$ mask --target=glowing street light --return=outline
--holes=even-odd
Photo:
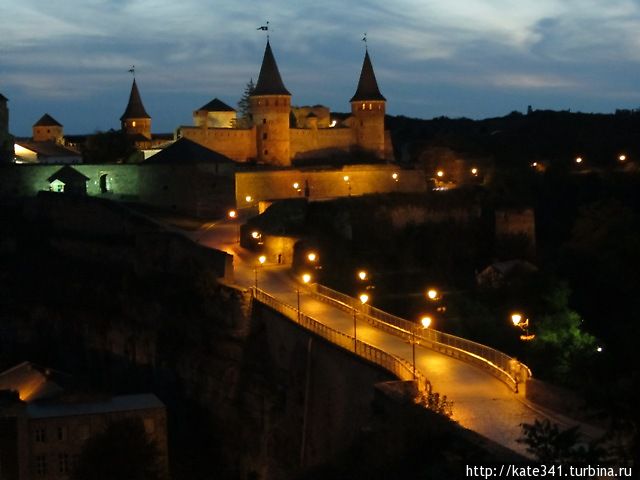
[[[251,236],[253,239],[257,240],[261,238],[261,236],[260,232],[256,231],[252,231]]]
[[[311,262],[315,262],[317,260],[318,256],[315,252],[309,252],[307,255],[307,259]]]
[[[416,327],[412,327],[412,349],[413,371],[413,377],[415,382],[417,377],[416,372],[416,355],[415,351],[416,341]],[[423,316],[420,320],[421,329],[428,329],[432,322],[431,317],[427,316]]]
[[[343,177],[343,181],[347,184],[348,190],[348,196],[351,196],[351,186],[350,179],[349,175],[344,175]]]
[[[444,171],[442,170],[438,170],[436,173],[437,177],[442,178],[444,175]]]
[[[398,182],[399,178],[399,176],[397,172],[394,172],[392,175],[392,179],[397,182]]]
[[[357,277],[362,281],[365,281],[368,277],[368,275],[366,271],[365,270],[361,270],[357,273]]]
[[[575,161],[577,164],[581,164],[583,162],[583,158],[581,157],[577,157],[575,160]]]
[[[472,175],[477,176],[478,172],[478,169],[474,167],[474,168],[471,169],[471,173]]]
[[[231,219],[235,219],[237,216],[237,211],[235,210],[230,210],[228,213],[228,217]]]
[[[524,317],[521,313],[517,312],[513,312],[510,317],[512,322],[514,326],[521,328],[525,333],[519,338],[524,341],[530,341],[535,338],[535,334],[529,334],[529,319]]]
[[[245,200],[247,203],[251,203],[253,201],[253,197],[251,195],[247,195],[245,198]]]
[[[618,160],[622,162],[623,162],[627,159],[626,155],[622,154],[620,156],[619,154]]]
[[[356,323],[357,313],[356,305],[354,303],[353,310],[353,320],[354,342],[354,353],[356,353],[357,349],[357,327]],[[363,306],[369,299],[369,295],[365,294],[367,293],[361,293],[358,298]]]
[[[298,321],[299,323],[301,318],[300,297],[300,285],[298,285],[297,290],[297,311]],[[301,276],[301,278],[302,284],[306,285],[307,284],[311,281],[311,275],[307,273],[306,273]]]
[[[427,290],[426,295],[429,300],[435,301],[439,299],[439,293],[435,288],[431,288]]]
[[[258,257],[258,263],[255,267],[254,269],[255,279],[255,288],[257,292],[258,286],[258,267],[263,265],[266,261],[266,255],[262,255]]]

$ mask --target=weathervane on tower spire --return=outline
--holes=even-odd
[[[269,21],[266,21],[265,24],[257,28],[257,30],[265,31],[268,32],[269,30]],[[269,40],[269,33],[267,33],[267,40]]]
[[[132,75],[135,80],[135,65],[132,65],[130,69],[127,71],[132,74]]]
[[[364,36],[363,36],[362,40],[365,44],[365,49],[368,50],[367,37],[367,32],[364,32]]]

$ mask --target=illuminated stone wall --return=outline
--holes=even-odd
[[[211,128],[183,126],[178,129],[178,136],[189,139],[239,162],[245,162],[251,159],[255,159],[257,155],[256,144],[256,129]]]
[[[311,128],[307,129],[290,129],[291,147],[291,157],[295,159],[300,158],[308,158],[329,157],[333,154],[338,153],[348,153],[350,149],[354,144],[354,134],[352,129],[346,128]]]
[[[256,204],[261,201],[305,196],[305,184],[308,184],[309,199],[321,199],[346,196],[394,192],[423,192],[427,190],[427,185],[423,172],[415,170],[399,170],[390,165],[355,165],[336,170],[286,170],[255,172],[237,172],[236,177],[236,200],[238,208],[248,207]],[[296,181],[299,185],[299,192],[293,186]],[[398,174],[397,181],[392,177],[394,172]],[[349,177],[348,182],[344,180],[345,175]],[[247,202],[247,196],[252,198]]]

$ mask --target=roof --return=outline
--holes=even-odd
[[[181,138],[163,150],[147,159],[143,164],[182,164],[205,163],[233,163],[233,160],[217,152],[203,146],[186,138]]]
[[[250,96],[269,95],[291,95],[284,85],[277,66],[269,41],[267,42],[258,80],[254,90]]]
[[[121,121],[131,118],[151,118],[147,113],[143,105],[139,91],[135,79],[134,79],[132,84],[131,91],[128,103],[125,111],[120,118]]]
[[[0,373],[0,390],[9,390],[18,392],[19,396],[22,401],[29,402],[51,397],[59,394],[63,392],[63,386],[71,381],[70,375],[26,361],[15,366]]]
[[[356,101],[377,100],[386,101],[385,97],[380,93],[379,89],[369,54],[367,49],[365,56],[356,92],[350,101],[352,102]]]
[[[198,111],[217,112],[225,111],[231,112],[235,112],[236,110],[223,102],[217,98],[214,98],[213,100],[198,109]]]
[[[83,181],[87,182],[90,178],[84,175],[77,170],[67,165],[63,167],[50,176],[47,180],[50,183],[56,180],[58,180],[66,184],[76,182]]]
[[[6,101],[4,102],[8,101],[8,97],[7,99],[3,94],[0,93],[0,101]]]
[[[155,394],[136,394],[134,395],[124,395],[114,396],[104,400],[92,402],[74,403],[76,402],[60,403],[54,403],[44,402],[32,403],[27,406],[27,413],[30,418],[50,418],[97,414],[123,412],[160,408],[164,408],[164,405]]]
[[[46,113],[33,125],[34,127],[39,126],[63,126],[51,116],[47,113]]]
[[[24,148],[34,152],[40,157],[81,157],[80,153],[70,148],[64,146],[52,141],[46,141],[38,142],[30,140],[17,140],[16,144]]]

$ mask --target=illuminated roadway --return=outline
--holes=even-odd
[[[453,419],[463,426],[506,447],[526,455],[525,446],[516,442],[521,435],[520,423],[533,423],[534,419],[548,418],[564,427],[572,426],[576,423],[558,415],[549,415],[534,407],[515,394],[503,383],[483,370],[458,360],[417,345],[416,350],[416,366],[430,381],[435,391],[453,401]],[[238,286],[248,288],[254,285],[255,277],[256,254],[238,246],[238,225],[226,222],[216,224],[206,224],[199,231],[188,233],[192,239],[203,245],[224,251],[234,256],[234,270],[235,282]],[[258,287],[283,302],[296,307],[297,301],[297,285],[290,276],[288,267],[266,264],[258,268]],[[353,335],[353,315],[316,299],[301,289],[301,312],[335,329]],[[396,356],[412,361],[412,345],[398,337],[375,328],[364,321],[357,320],[357,338]],[[598,434],[587,429],[589,436]]]

